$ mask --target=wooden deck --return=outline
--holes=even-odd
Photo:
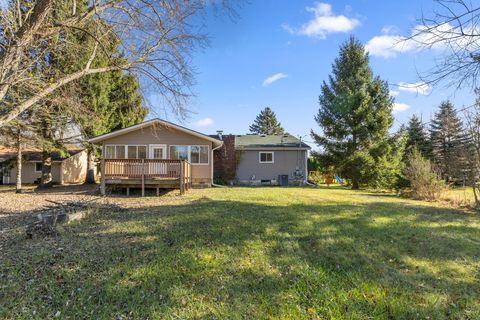
[[[158,194],[160,189],[180,189],[181,194],[190,189],[192,184],[191,173],[191,165],[188,161],[184,160],[150,159],[102,159],[102,171],[101,190],[102,194],[105,194],[107,185],[123,187],[127,189],[127,195],[130,188],[142,188],[142,196],[145,196],[145,188],[156,188]]]

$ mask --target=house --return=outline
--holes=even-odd
[[[90,142],[100,145],[102,149],[102,157],[101,170],[102,174],[101,189],[104,195],[107,186],[125,188],[129,194],[130,188],[142,188],[142,196],[146,188],[155,188],[158,194],[160,188],[178,188],[182,192],[191,187],[210,187],[213,180],[213,151],[224,145],[221,140],[161,119],[153,119],[148,121],[90,139]]]
[[[72,184],[83,183],[86,177],[87,159],[87,152],[77,147],[67,151],[68,155],[66,159],[56,152],[52,154],[52,174],[53,182],[57,184]],[[38,150],[32,149],[23,152],[22,173],[22,183],[33,184],[39,182],[42,170],[42,152]],[[16,154],[15,150],[2,147],[0,150],[0,172],[2,176],[0,182],[3,184],[15,184],[17,171],[16,164]]]
[[[220,130],[215,137],[224,141],[224,146],[216,151],[214,167],[215,177],[219,182],[243,185],[302,185],[306,183],[307,177],[307,163],[309,146],[297,138],[288,133],[279,135],[256,135],[252,134],[240,135],[223,135]]]
[[[209,187],[214,183],[214,179],[226,183],[242,185],[301,185],[306,183],[307,171],[307,161],[309,146],[290,134],[274,135],[222,135],[220,131],[217,135],[210,136],[161,119],[154,119],[92,138],[89,142],[99,145],[102,151],[101,170],[101,190],[104,195],[107,187],[125,188],[128,194],[131,188],[142,188],[142,196],[147,188],[155,188],[158,194],[161,188],[177,188],[183,192],[192,187]],[[71,149],[67,158],[62,159],[57,152],[52,155],[52,171],[53,181],[60,184],[81,183],[86,179],[87,155],[85,150]],[[37,183],[41,175],[41,151],[24,151],[24,158],[22,179],[24,183]],[[2,183],[15,183],[16,173],[14,151],[0,150],[0,157],[3,161],[4,166]]]

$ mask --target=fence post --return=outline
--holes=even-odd
[[[102,156],[101,163],[101,194],[104,195],[105,195],[106,191],[106,171],[105,164],[105,160]]]
[[[192,167],[190,162],[189,164],[189,189],[193,188],[192,187]]]
[[[184,160],[181,160],[180,165],[180,194],[184,194],[184,164]]]
[[[142,188],[142,197],[146,196],[145,195],[145,161],[143,160],[146,160],[142,158],[141,160],[142,166],[141,170],[142,170],[141,180]]]

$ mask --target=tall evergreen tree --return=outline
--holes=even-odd
[[[322,130],[322,134],[311,133],[312,137],[323,150],[324,163],[333,165],[338,173],[350,179],[353,189],[358,189],[361,184],[370,184],[381,179],[376,173],[385,172],[379,166],[383,165],[387,156],[385,152],[390,152],[388,132],[393,122],[392,110],[393,100],[389,95],[388,85],[378,77],[374,77],[369,65],[369,57],[361,43],[351,36],[348,41],[341,45],[339,56],[334,62],[328,82],[323,82],[319,99],[320,108],[315,118]]]
[[[276,115],[268,106],[265,109],[261,111],[254,121],[254,122],[249,128],[251,133],[259,134],[272,135],[283,134],[284,130],[281,125],[277,120]]]
[[[442,102],[439,107],[439,111],[435,115],[430,128],[434,161],[438,166],[443,178],[448,182],[454,179],[461,179],[463,174],[462,172],[465,167],[465,162],[463,150],[466,146],[466,136],[462,121],[459,118],[453,104],[448,100]]]
[[[80,124],[85,135],[90,138],[99,135],[107,133],[113,130],[124,128],[142,122],[148,113],[148,109],[143,105],[141,96],[139,92],[139,86],[136,78],[128,74],[123,74],[118,71],[114,72],[94,75],[82,79],[80,89],[81,102],[87,112],[78,116],[77,119]],[[88,155],[87,168],[87,176],[86,183],[94,183],[93,159],[98,150],[96,150],[94,145],[86,143]]]
[[[407,138],[404,159],[406,159],[407,155],[416,147],[423,157],[427,159],[432,159],[432,150],[431,141],[424,123],[421,120],[418,116],[414,114],[410,119],[407,126],[406,130],[407,134]]]

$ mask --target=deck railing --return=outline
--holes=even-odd
[[[191,164],[186,160],[154,159],[103,159],[102,164],[102,187],[104,189],[105,179],[141,179],[142,189],[144,191],[145,179],[178,181],[180,189],[182,193],[190,188],[192,183],[191,174]]]

